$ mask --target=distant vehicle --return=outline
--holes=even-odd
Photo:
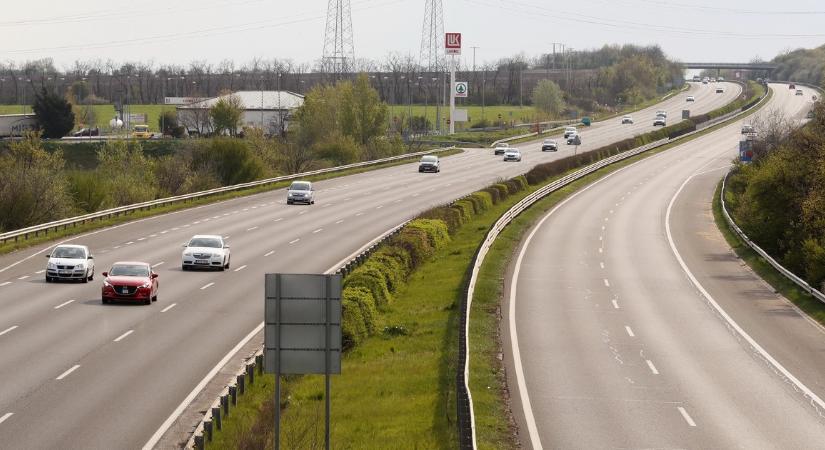
[[[725,89],[724,88],[720,86],[715,89],[715,91],[717,94],[720,93],[724,93],[725,91]]]
[[[27,132],[32,132],[37,130],[38,126],[37,120],[35,114],[9,114],[7,115],[0,115],[0,138],[11,137],[21,137]]]
[[[522,156],[518,148],[510,148],[505,151],[503,160],[506,161],[515,161],[519,162],[522,160]]]
[[[95,271],[94,259],[88,247],[84,245],[75,245],[63,244],[55,247],[50,254],[45,255],[48,259],[45,277],[46,282],[50,282],[58,280],[77,280],[85,283],[93,280]]]
[[[725,80],[723,76],[722,78],[721,76],[717,78],[717,81],[722,82]]]
[[[581,121],[584,126],[591,126],[592,122],[592,119],[589,117],[583,117]]]
[[[631,116],[629,115],[624,115],[621,120],[621,124],[633,124],[634,122]]]
[[[194,235],[187,243],[183,244],[182,261],[181,266],[182,270],[186,270],[190,268],[216,268],[222,271],[230,268],[231,256],[229,246],[220,235]]]
[[[159,286],[158,279],[158,274],[154,272],[150,264],[143,262],[115,262],[110,270],[101,274],[105,277],[103,284],[101,295],[103,305],[119,300],[126,301],[138,301],[148,305],[157,300]]]
[[[571,134],[575,134],[578,132],[576,127],[574,126],[567,126],[568,127],[565,127],[563,136],[566,140]]]
[[[749,134],[754,133],[754,129],[752,125],[748,124],[743,124],[741,130],[741,134]]]
[[[692,95],[690,95],[686,97],[686,102],[695,102],[695,97]]]
[[[315,198],[314,189],[311,182],[307,181],[294,181],[289,187],[287,191],[287,204],[302,203],[311,205],[315,203]]]
[[[701,81],[701,77],[697,75],[693,76],[693,82],[697,82]]]
[[[796,89],[796,87],[794,83],[790,83],[789,85],[789,89]]]
[[[701,82],[704,84],[708,84],[709,82],[709,80],[707,79],[705,79]]]
[[[95,127],[93,128],[83,128],[73,133],[72,134],[73,137],[94,136],[99,136],[100,132],[99,128]]]
[[[497,144],[494,150],[494,155],[503,155],[508,148],[509,148],[509,144],[505,143],[500,143],[498,144]]]
[[[149,130],[149,125],[135,125],[133,128],[132,137],[136,139],[148,139],[152,137],[152,133]]]
[[[542,144],[542,151],[557,151],[558,149],[558,145],[556,141],[551,139],[546,139]]]
[[[654,120],[653,122],[653,126],[666,126],[666,118],[661,116],[657,116]]]
[[[713,83],[717,82],[716,78],[710,78],[710,80],[708,80],[712,83]]]
[[[421,173],[426,172],[432,172],[436,173],[440,172],[440,162],[438,157],[434,155],[426,155],[421,158],[419,165],[418,171]]]
[[[566,141],[567,145],[581,145],[581,139],[580,134],[576,133],[569,136]]]
[[[803,96],[804,94],[802,89],[798,89],[795,91],[795,95],[798,96]]]

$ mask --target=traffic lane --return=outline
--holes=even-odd
[[[663,190],[657,183],[650,183],[650,180],[658,177],[667,180],[674,179],[674,174],[656,175],[668,172],[667,166],[670,165],[672,171],[674,168],[689,166],[686,161],[694,164],[701,162],[703,164],[707,163],[707,159],[696,155],[700,148],[695,151],[692,149],[674,161],[668,161],[644,173],[622,175],[622,178],[613,177],[614,182],[618,179],[633,181],[625,185],[595,189],[582,195],[574,202],[568,203],[565,208],[577,204],[582,205],[580,210],[564,209],[559,211],[571,211],[563,216],[569,217],[569,224],[549,222],[543,228],[548,230],[573,230],[582,223],[602,223],[609,231],[611,219],[614,223],[622,221],[613,216],[611,211],[617,212],[621,203],[633,198],[638,204],[635,207],[628,207],[625,221],[629,223],[616,226],[614,236],[604,236],[594,233],[583,240],[588,242],[582,243],[575,239],[569,233],[547,233],[560,241],[554,244],[537,243],[529,248],[534,249],[537,254],[554,254],[559,261],[579,261],[582,251],[577,249],[591,247],[593,255],[606,254],[605,261],[594,260],[585,264],[568,264],[557,268],[564,273],[559,275],[559,279],[568,282],[565,285],[569,289],[572,287],[580,287],[579,298],[569,301],[575,305],[574,308],[586,302],[583,294],[590,290],[594,292],[608,287],[608,285],[616,289],[617,283],[621,289],[617,291],[617,296],[603,296],[603,302],[610,302],[608,305],[625,312],[631,309],[650,309],[651,306],[658,306],[657,299],[670,299],[678,296],[682,300],[668,303],[669,308],[652,315],[649,320],[641,320],[642,325],[629,324],[635,336],[649,336],[653,338],[648,344],[647,354],[663,361],[662,363],[653,363],[660,375],[665,372],[680,373],[668,369],[676,364],[683,373],[691,373],[691,367],[704,367],[699,363],[680,363],[685,357],[704,358],[708,348],[718,347],[718,342],[725,342],[724,339],[727,338],[727,348],[723,349],[721,356],[714,359],[714,371],[727,371],[726,362],[735,356],[742,360],[734,360],[735,366],[743,365],[756,373],[755,376],[759,377],[765,375],[764,369],[756,363],[756,367],[748,366],[748,364],[754,364],[748,354],[741,352],[741,348],[734,338],[710,315],[713,320],[709,324],[703,324],[701,327],[684,327],[679,336],[668,336],[669,331],[673,326],[660,326],[662,316],[670,315],[675,318],[685,317],[677,308],[689,308],[692,306],[695,313],[708,315],[706,309],[696,305],[701,305],[694,298],[690,299],[690,294],[685,298],[685,292],[692,292],[692,288],[689,286],[673,291],[671,287],[681,282],[685,283],[684,276],[678,272],[663,270],[668,262],[673,265],[673,256],[668,254],[665,247],[656,253],[661,257],[654,262],[649,261],[647,254],[639,249],[644,249],[645,243],[651,236],[662,236],[662,230],[639,230],[639,217],[647,217],[645,224],[661,224],[661,212],[649,211],[648,216],[644,215],[644,208],[650,208],[650,200]],[[692,346],[694,355],[678,354],[675,358],[665,351],[661,351],[657,349],[659,342],[671,342],[679,337],[694,334],[696,329],[706,330],[708,327],[714,327],[717,334],[701,345],[692,345],[692,341],[674,346],[677,354],[680,348]],[[534,333],[539,336],[548,330],[555,330],[569,323],[580,323],[568,320],[556,319],[552,316],[540,316],[534,311],[522,312],[517,309],[517,313],[523,320],[531,319],[542,323],[539,330]],[[728,437],[724,429],[719,429],[712,432],[715,438],[707,442],[734,444],[743,442],[762,443],[769,442],[761,439],[758,434],[749,434],[745,436]],[[589,272],[604,263],[608,274],[602,281],[601,286],[599,280],[571,281],[577,276],[576,274]],[[687,396],[692,405],[701,403],[700,400],[692,397],[704,396],[702,384],[713,385],[715,375],[703,375],[702,373],[694,375],[704,381],[704,383],[697,383],[699,392]],[[768,382],[773,379],[774,388],[768,395],[772,402],[781,403],[791,397],[788,392],[783,390],[784,386],[776,388],[776,380],[770,377]],[[760,405],[749,405],[736,413],[734,419],[726,419],[730,414],[723,414],[715,418],[715,423],[728,424]],[[743,379],[735,374],[749,373],[743,369],[736,369],[733,376],[728,372],[727,387],[736,388]],[[745,390],[734,396],[737,402],[747,403],[749,399],[758,398],[763,394]],[[613,245],[629,242],[628,236],[632,237],[641,236],[641,242],[632,241],[635,245],[627,245],[627,248],[619,248],[615,253],[609,251],[611,242],[617,242]],[[792,420],[802,420],[802,423],[810,423],[811,419],[807,417],[812,415],[809,408],[802,406],[805,411],[789,414],[795,416]],[[522,348],[522,353],[529,353],[531,357],[528,364],[535,364],[536,355],[546,355],[547,353],[540,350],[532,351]],[[797,441],[793,433],[783,433],[776,436],[782,436],[791,444],[802,442],[809,444],[816,441]],[[544,380],[548,378],[558,380],[558,377],[548,377],[546,370],[536,369],[537,379]],[[555,272],[547,269],[534,278],[547,284],[547,275]],[[760,424],[769,419],[764,417],[767,413],[762,414],[764,410],[752,415],[757,417],[753,422]],[[691,386],[680,379],[680,383],[676,385],[679,391],[683,390],[694,391],[696,386],[690,389]],[[602,429],[602,426],[593,427],[589,424],[583,426],[580,430],[582,434],[592,433],[593,429]],[[714,398],[725,398],[719,392],[701,399],[701,401],[713,401]],[[564,251],[555,252],[556,248],[564,249],[566,246],[574,249],[571,255],[568,256]],[[539,289],[540,294],[543,291],[545,298],[552,297],[553,290]],[[712,411],[727,410],[724,407],[727,404],[713,405]],[[567,355],[554,353],[550,358],[557,361]],[[634,191],[638,192],[639,188],[646,185],[653,186],[635,196]],[[736,425],[739,428],[752,430],[754,428],[746,423]],[[579,374],[583,380],[593,376],[589,371]],[[654,158],[652,160],[663,160],[663,156],[672,154],[669,152]],[[655,292],[647,295],[640,295],[640,292],[652,290]],[[632,284],[633,280],[646,280],[638,285]],[[631,255],[646,254],[646,257],[643,259]],[[544,340],[555,341],[556,336],[547,337]],[[569,433],[573,440],[579,433]],[[647,441],[637,445],[645,446],[651,442]],[[608,257],[618,255],[616,260],[611,260]],[[519,295],[519,304],[521,307],[523,298]],[[538,421],[541,424],[545,422],[537,415]],[[617,299],[618,308],[611,303]],[[571,240],[579,245],[570,246]],[[801,435],[810,437],[809,431]],[[642,264],[644,269],[634,269]],[[798,398],[790,402],[800,403]],[[615,274],[609,271],[612,269],[619,272]],[[629,274],[623,274],[622,271],[630,271]],[[532,305],[538,302],[524,302]],[[691,426],[685,420],[685,427]],[[563,428],[570,430],[570,424]],[[626,425],[618,425],[614,428],[620,428]],[[607,442],[610,442],[610,436],[606,436]],[[589,217],[587,213],[594,214],[594,217]],[[570,274],[563,272],[569,268]],[[565,348],[576,348],[575,346],[566,346]],[[750,436],[758,436],[752,441]],[[598,243],[608,242],[597,247]],[[735,130],[735,127],[729,127],[729,130]],[[654,301],[645,301],[647,297]],[[781,407],[777,411],[786,411]],[[554,427],[554,432],[558,431],[558,427]],[[554,220],[562,220],[555,216]],[[523,330],[518,329],[521,336]],[[686,442],[702,442],[702,441],[686,441]],[[818,430],[818,424],[813,429]],[[614,329],[621,325],[614,325]],[[587,334],[592,337],[593,332]],[[680,326],[683,322],[677,321]],[[566,336],[558,337],[560,340]],[[776,421],[775,417],[769,418]],[[561,333],[566,335],[573,333]],[[670,273],[670,276],[663,280]]]

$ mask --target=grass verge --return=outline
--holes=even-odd
[[[118,216],[77,225],[39,235],[35,237],[31,236],[27,239],[21,239],[16,242],[12,240],[5,243],[0,243],[0,255],[9,253],[43,243],[133,221],[205,205],[266,192],[283,188],[289,185],[292,181],[285,181],[267,185],[214,195],[189,201],[175,203],[155,208],[136,211]],[[310,181],[318,181],[347,176],[404,164],[408,164],[417,157],[411,157],[407,159],[379,164],[367,167],[348,169],[337,172],[307,177]],[[452,149],[439,153],[441,157],[457,154],[464,151],[460,149]]]
[[[720,197],[722,184],[720,180],[713,198],[713,213],[717,227],[733,250],[756,274],[768,283],[778,292],[820,324],[825,325],[825,305],[802,289],[775,269],[763,258],[746,244],[729,225],[723,216]]]

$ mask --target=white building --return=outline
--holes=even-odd
[[[238,97],[244,110],[242,115],[240,127],[251,127],[264,129],[266,134],[274,135],[287,130],[292,113],[304,103],[304,96],[290,91],[240,91],[221,97],[217,97],[177,107],[178,121],[191,134],[209,134],[214,130],[208,111],[222,98],[232,95]]]

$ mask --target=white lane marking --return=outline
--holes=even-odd
[[[394,203],[399,203],[403,201],[403,199],[397,199],[399,200],[395,200]]]
[[[599,239],[599,241],[603,241],[603,236],[600,236]]]
[[[157,234],[152,234],[148,237],[152,238],[157,237]]]
[[[59,309],[74,302],[76,300],[72,299],[54,307],[54,309]]]
[[[379,205],[374,209],[379,209],[383,208],[383,205]]]
[[[605,269],[605,265],[604,262],[600,262],[600,267],[601,269]]]
[[[344,220],[342,219],[337,221],[336,220],[335,224],[339,224],[344,222]]]
[[[659,372],[651,360],[645,360],[649,368],[654,375],[659,375]]]
[[[273,222],[278,222],[283,220],[283,218],[276,218],[278,219],[274,219]]]
[[[173,303],[161,310],[161,313],[164,313],[168,311],[176,306],[176,303]]]
[[[0,418],[0,424],[2,424],[4,422],[14,414],[10,412],[5,414],[1,417]]]
[[[137,241],[142,241],[146,240],[146,237],[141,237],[143,238],[138,238]]]
[[[267,257],[275,253],[274,249],[273,251],[270,251],[265,254],[264,253],[264,257]]]
[[[30,275],[26,275],[22,276],[16,279],[19,280],[24,280],[30,277]]]
[[[263,321],[221,359],[199,383],[193,389],[171,414],[151,437],[147,443],[143,446],[143,450],[151,450],[181,414],[210,381],[214,378],[223,366],[264,327]]]
[[[412,197],[416,197],[420,195],[419,193],[416,193],[412,194]]]
[[[297,214],[299,215],[303,215],[307,213],[307,211],[302,211]]]
[[[114,246],[113,249],[117,249],[121,248],[121,247],[119,244],[118,246]]]
[[[349,201],[352,199],[350,198],[345,198],[344,201]]]
[[[611,287],[610,286],[609,280],[605,278],[603,281],[605,286],[607,287]]]
[[[631,337],[635,337],[635,335],[633,331],[630,326],[625,326],[626,331],[629,336]]]
[[[186,224],[181,227],[184,228],[190,227],[190,224]]]
[[[360,213],[356,213],[355,216],[360,216],[364,214],[363,212],[358,212]]]
[[[227,239],[231,238],[230,237],[230,235],[226,235],[222,238]]]
[[[614,308],[616,309],[620,309],[620,308],[616,299],[614,299],[610,302],[612,302]]]
[[[615,213],[613,212],[615,211],[611,209],[609,212],[611,214]]]
[[[10,284],[12,284],[11,280],[6,282],[0,283],[0,287],[6,286]]]
[[[123,245],[131,245],[135,243],[134,241],[130,241],[128,242],[127,242]]]
[[[197,221],[193,222],[193,224],[199,224],[202,222],[200,221]]]
[[[234,272],[238,272],[246,268],[247,266],[248,265],[243,265],[239,267],[234,270]]]
[[[120,336],[113,340],[115,341],[112,342],[119,342],[134,332],[134,330],[129,330]]]
[[[676,246],[672,234],[670,223],[670,219],[673,206],[676,200],[684,188],[693,178],[696,174],[687,178],[673,196],[668,206],[665,219],[666,233],[670,247],[680,265],[692,283],[722,317],[727,323],[731,327],[755,350],[778,371],[798,389],[804,393],[814,403],[816,403],[816,407],[821,410],[825,409],[825,402],[815,393],[793,375],[762,347],[743,329],[727,313],[716,301],[698,280],[687,266]]]
[[[215,284],[214,282],[211,282],[201,287],[200,290],[204,290],[207,289]]]
[[[682,416],[688,424],[688,425],[692,427],[696,427],[696,424],[691,417],[683,407],[677,407]]]
[[[165,264],[165,261],[161,261],[157,263],[152,266],[154,268],[162,265]]]
[[[605,222],[608,222],[609,220],[608,216],[607,218],[606,216],[604,219]]]
[[[56,380],[61,380],[65,378],[70,374],[80,367],[80,366],[81,365],[77,364],[67,370],[56,378]]]
[[[598,249],[599,253],[603,253],[603,248],[601,247]]]
[[[606,226],[603,225],[602,227],[602,231],[606,230]]]
[[[295,240],[289,242],[290,245],[294,244],[300,241],[300,238],[298,238],[294,239]]]
[[[180,229],[179,227],[174,227],[170,230],[172,231],[176,231]]]
[[[34,273],[38,274],[41,274],[45,272],[46,270],[44,269],[42,270],[37,271]]]
[[[2,336],[18,328],[19,327],[18,325],[14,325],[0,332],[0,336]]]
[[[248,231],[246,232],[253,231],[259,228],[258,226],[254,226],[254,227],[249,228],[245,231]]]
[[[324,230],[322,229],[324,228],[320,228],[315,230],[314,229],[313,234],[316,234]]]
[[[159,234],[167,234],[169,231],[170,230],[164,230]]]

